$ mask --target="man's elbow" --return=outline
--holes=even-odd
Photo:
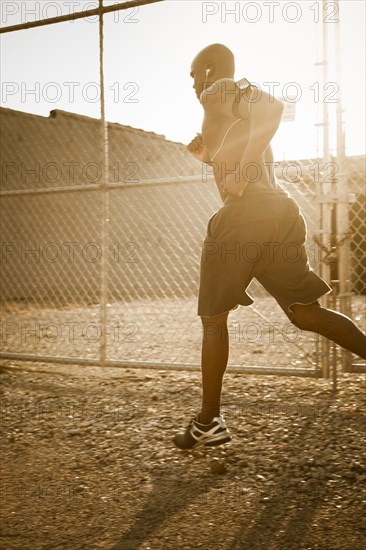
[[[271,121],[280,123],[282,116],[284,106],[283,102],[278,99],[273,97],[266,94],[266,96],[262,98],[262,101],[258,103],[253,105],[251,112],[252,116],[256,113]]]
[[[284,108],[284,104],[280,101],[276,99],[272,105],[271,112],[271,117],[273,121],[276,124],[277,128],[281,121]]]
[[[278,114],[281,118],[284,109],[284,105],[283,102],[275,98],[274,102],[274,106],[277,116]]]

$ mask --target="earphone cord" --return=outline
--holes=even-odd
[[[233,126],[238,122],[242,121],[240,120],[242,119],[238,118],[231,124],[225,133],[225,134],[221,143],[221,144],[213,156],[211,157],[211,161],[213,161],[217,155],[221,150],[224,144],[228,134]]]

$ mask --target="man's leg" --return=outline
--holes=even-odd
[[[213,418],[220,415],[220,402],[223,376],[227,366],[229,351],[229,341],[227,325],[228,312],[221,315],[213,317],[201,317],[203,328],[202,353],[202,409],[199,417],[199,421],[204,424],[209,424]]]
[[[339,345],[362,358],[366,359],[366,337],[348,317],[338,312],[321,307],[317,302],[310,304],[295,304],[290,307],[294,314],[293,324],[302,330],[315,332],[333,341]]]
[[[223,418],[213,419],[220,416],[220,401],[223,376],[227,366],[229,346],[227,324],[228,312],[219,316],[211,317],[201,317],[203,326],[202,357],[202,388],[203,398],[201,411],[189,424],[185,432],[174,436],[173,440],[176,446],[183,450],[193,449],[200,445],[214,446],[229,442],[231,438],[229,431]]]

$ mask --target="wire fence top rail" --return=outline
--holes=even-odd
[[[77,12],[51,18],[13,25],[0,28],[0,33],[6,33],[38,27],[53,24],[95,16],[102,14],[110,13],[118,11],[155,3],[165,1],[163,0],[132,0],[116,5],[99,7],[81,12]]]

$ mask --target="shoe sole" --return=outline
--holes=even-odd
[[[214,441],[209,442],[211,441],[203,442],[202,444],[203,446],[207,446],[211,447],[216,446],[230,442],[232,439],[230,436],[226,437],[226,438]]]
[[[192,447],[188,448],[183,448],[178,445],[177,444],[173,438],[173,442],[178,449],[188,451],[194,450],[198,448],[206,446],[207,447],[213,447],[230,442],[233,439],[229,436],[228,436],[223,439],[211,441],[204,442],[204,441],[200,442],[196,442],[198,443]]]

